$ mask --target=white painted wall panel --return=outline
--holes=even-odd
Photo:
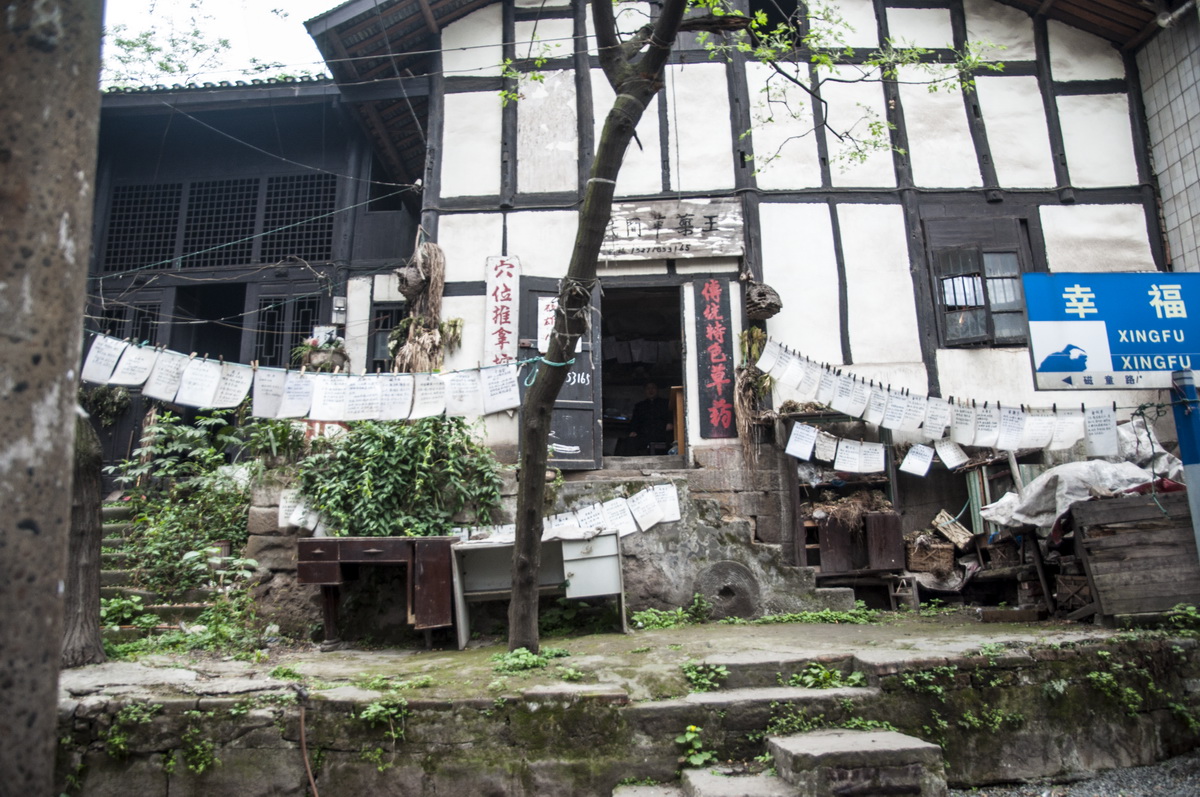
[[[891,40],[895,45],[900,47],[953,48],[953,36],[949,9],[890,8],[887,12],[888,29]]]
[[[912,166],[914,183],[922,187],[971,187],[983,185],[961,91],[940,86],[938,91],[929,91],[929,81],[951,76],[948,70],[933,72],[915,68],[902,68],[900,72],[900,92],[907,132],[909,155]]]
[[[445,356],[444,370],[464,369],[478,366],[483,357],[485,325],[482,321],[485,316],[486,296],[452,296],[443,298],[442,319],[459,318],[464,319],[461,347],[455,352]]]
[[[507,213],[507,252],[521,259],[523,275],[560,278],[566,274],[577,226],[577,214],[573,211],[524,211]]]
[[[637,139],[630,142],[617,181],[616,196],[624,196],[658,193],[663,190],[657,97],[642,115],[637,128]],[[600,140],[605,120],[614,103],[615,95],[602,70],[591,70],[595,140]]]
[[[1124,64],[1119,52],[1114,45],[1094,35],[1051,19],[1048,24],[1049,51],[1052,77],[1057,81],[1119,79],[1125,78]]]
[[[497,92],[472,92],[446,95],[444,99],[445,115],[445,131],[443,135],[442,181],[441,194],[445,197],[499,194],[501,178],[501,102]]]
[[[500,75],[503,59],[502,40],[502,21],[501,6],[497,4],[481,9],[445,27],[442,33],[443,69],[447,76],[471,76]]]
[[[876,79],[865,82],[838,83],[824,82],[820,91],[827,105],[829,126],[838,133],[865,140],[870,138],[869,124],[886,120],[883,89]],[[827,134],[832,165],[832,182],[834,186],[851,187],[890,187],[896,185],[891,149],[868,150],[865,160],[860,162],[848,158],[853,146],[850,142],[840,142],[831,134]],[[831,71],[832,76],[853,81],[861,77],[863,72],[853,67],[845,67]]]
[[[762,241],[763,280],[780,294],[784,310],[766,322],[768,331],[772,337],[814,359],[839,364],[842,358],[840,335],[841,322],[839,305],[837,269],[830,213],[825,203],[788,204],[763,202],[760,206]]]
[[[995,46],[982,49],[985,60],[1006,61],[1032,60],[1036,58],[1032,17],[1020,10],[1006,6],[992,0],[964,0],[967,28],[967,40]]]
[[[568,19],[545,19],[534,21],[517,21],[514,25],[515,39],[515,53],[518,60],[542,57],[558,59],[571,57],[574,51],[573,36],[573,22]]]
[[[482,281],[486,279],[486,258],[503,254],[503,215],[498,213],[456,214],[442,215],[439,220],[438,244],[443,249],[446,259],[446,281]]]
[[[346,351],[350,359],[350,368],[352,372],[361,372],[366,368],[368,352],[368,338],[371,324],[372,288],[373,279],[369,277],[354,277],[347,282],[347,308],[344,335]]]
[[[1155,266],[1149,243],[1147,221],[1143,206],[1131,205],[1083,205],[1043,206],[1040,211],[1049,269],[1058,272],[1153,271]]]
[[[725,63],[717,62],[667,66],[665,71],[667,79],[665,89],[668,105],[669,148],[671,183],[671,190],[691,191],[734,188],[735,183],[730,112]]]
[[[1057,101],[1069,172],[1072,184],[1081,187],[1095,187],[1136,185],[1138,181],[1127,95],[1122,94],[1101,95],[1059,96]]]
[[[757,186],[764,189],[781,189],[821,186],[820,165],[815,134],[811,98],[805,91],[779,76],[773,69],[751,60],[746,66],[752,118]]]
[[[840,0],[830,6],[831,14],[826,18],[813,18],[813,31],[828,38],[824,40],[835,46],[840,45],[869,48],[879,46],[878,29],[872,0]]]
[[[895,363],[860,363],[843,367],[847,371],[869,381],[874,381],[898,390],[907,389],[914,393],[923,395],[928,393],[928,372],[923,362]],[[899,433],[893,437],[900,443]]]
[[[1045,112],[1036,76],[993,77],[976,78],[976,90],[987,133],[989,145],[1000,186],[1008,188],[1054,187],[1056,183]]]
[[[573,71],[546,72],[543,81],[522,83],[521,91],[524,97],[517,104],[518,131],[517,150],[518,177],[517,182],[519,193],[529,193],[577,190],[578,184],[578,145],[576,92]]]
[[[898,205],[839,204],[837,208],[846,273],[851,354],[855,362],[919,362],[922,358],[919,342],[914,294],[907,245],[907,237],[902,207]]]

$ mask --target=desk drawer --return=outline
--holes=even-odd
[[[618,547],[618,538],[616,534],[597,535],[589,540],[562,540],[562,554],[564,561],[576,560],[601,556],[616,556]]]
[[[413,538],[347,538],[339,541],[340,551],[339,561],[362,562],[371,562],[375,561],[393,563],[411,562]]]
[[[302,562],[309,561],[338,561],[338,540],[331,538],[306,538],[297,541],[298,549],[298,560]]]
[[[300,584],[342,584],[343,580],[340,563],[334,562],[308,562],[300,561],[297,567],[297,579]]]

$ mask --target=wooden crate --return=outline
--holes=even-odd
[[[1060,608],[1068,611],[1081,608],[1092,602],[1091,588],[1086,575],[1061,575],[1056,576],[1056,599]]]
[[[989,544],[984,546],[988,561],[987,566],[990,569],[1019,566],[1022,562],[1021,548],[1012,540],[1003,540],[994,544]]]
[[[906,552],[907,570],[911,572],[930,572],[945,573],[953,570],[954,562],[955,546],[950,543],[930,543],[920,544],[911,541],[906,544]]]

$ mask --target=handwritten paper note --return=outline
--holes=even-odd
[[[148,346],[129,346],[123,354],[107,383],[115,385],[133,386],[143,384],[149,376],[158,357],[158,350]]]
[[[841,439],[838,444],[834,464],[834,470],[855,473],[860,472],[861,442],[852,440]]]
[[[956,404],[953,409],[953,414],[951,430],[951,440],[960,445],[973,445],[975,437],[976,414],[974,408],[969,405]]]
[[[188,364],[181,377],[179,389],[174,399],[176,403],[196,407],[211,407],[221,378],[221,362],[193,358]]]
[[[882,387],[871,387],[867,405],[862,417],[868,423],[875,425],[881,425],[884,418],[887,405],[887,393]]]
[[[127,342],[104,335],[97,335],[93,341],[81,373],[81,377],[83,381],[101,384],[107,384],[119,359],[129,346]]]
[[[787,367],[779,379],[780,384],[785,388],[794,391],[798,388],[806,373],[807,364],[804,358],[795,356],[790,359]]]
[[[305,417],[311,407],[314,387],[313,375],[296,372],[287,372],[283,396],[277,417],[282,418]]]
[[[917,444],[910,448],[900,466],[899,470],[922,477],[926,476],[933,460],[934,449],[928,446]]]
[[[344,421],[345,417],[349,383],[347,376],[321,373],[312,375],[314,386],[309,417],[314,420],[337,421]]]
[[[606,528],[607,522],[600,502],[576,508],[575,513],[579,527],[585,530]]]
[[[380,420],[408,420],[413,402],[414,388],[414,377],[410,374],[385,374],[380,377],[381,404],[380,415]]]
[[[608,520],[608,527],[617,530],[621,537],[638,531],[638,526],[625,498],[619,497],[603,502],[604,513]]]
[[[995,447],[999,436],[1000,416],[999,407],[986,405],[976,408],[976,431],[973,445],[983,447]]]
[[[445,411],[445,383],[435,375],[429,374],[414,375],[414,399],[410,419],[417,419],[439,415]]]
[[[1001,450],[1018,450],[1026,419],[1026,413],[1019,407],[1001,407],[999,414],[999,431],[995,447]]]
[[[806,365],[805,373],[796,389],[797,398],[802,401],[810,401],[814,399],[818,391],[820,379],[825,370],[816,363],[809,361]]]
[[[211,406],[218,408],[238,407],[245,398],[253,384],[254,372],[249,366],[233,363],[222,363],[219,383]]]
[[[1056,425],[1056,415],[1053,409],[1047,408],[1028,408],[1026,415],[1025,424],[1018,448],[1044,448],[1048,446],[1053,438]]]
[[[900,393],[889,391],[884,416],[881,422],[882,427],[892,430],[898,430],[908,411],[908,397]]]
[[[801,358],[784,348],[780,347],[777,351],[774,359],[769,370],[764,371],[777,381],[781,381],[792,361]]]
[[[946,427],[952,422],[952,412],[950,404],[944,399],[933,397],[929,397],[926,404],[925,417],[923,425],[924,432],[929,438],[934,440],[942,438]]]
[[[360,375],[347,377],[348,385],[345,412],[345,420],[350,421],[379,419],[381,413],[382,406],[381,375]]]
[[[834,397],[836,386],[836,378],[832,372],[827,369],[822,369],[819,377],[815,400],[822,404],[829,405]]]
[[[681,509],[676,485],[667,483],[653,486],[654,496],[663,512],[662,522],[678,522],[681,518]]]
[[[847,414],[857,418],[862,417],[866,411],[872,390],[867,383],[861,380],[855,379],[852,384],[851,394]]]
[[[189,362],[187,356],[179,353],[168,351],[162,351],[155,363],[150,375],[142,389],[143,396],[164,401],[172,401],[177,393],[183,372]]]
[[[483,401],[479,371],[461,371],[446,374],[441,377],[446,384],[445,403],[445,412],[448,416],[463,417],[476,417],[483,414]]]
[[[915,431],[924,423],[926,406],[926,397],[911,394],[907,396],[908,401],[899,428],[904,431]]]
[[[286,372],[280,369],[259,368],[255,371],[252,395],[251,415],[258,417],[277,418],[283,397]]]
[[[479,372],[482,386],[483,414],[489,414],[516,408],[520,406],[520,394],[517,379],[517,368],[514,364],[505,366],[484,368]]]
[[[796,423],[793,427],[785,450],[787,454],[802,460],[810,460],[817,437],[818,430],[814,427],[806,424]]]
[[[838,445],[838,438],[830,434],[819,430],[814,448],[813,457],[822,461],[833,462],[835,458]]]
[[[940,439],[934,442],[934,447],[939,458],[948,469],[953,470],[968,462],[969,458],[959,445],[950,439]]]
[[[759,358],[755,365],[756,368],[765,374],[769,374],[772,370],[779,357],[781,348],[778,343],[772,340],[768,340],[764,345]]]
[[[852,414],[850,410],[851,399],[854,382],[850,376],[846,374],[835,376],[834,387],[834,394],[830,403],[831,408],[838,412],[846,414]]]
[[[1052,450],[1059,450],[1070,448],[1083,438],[1085,433],[1084,420],[1084,414],[1082,409],[1064,409],[1057,409],[1054,434],[1048,447]]]
[[[1105,457],[1116,456],[1119,452],[1119,442],[1117,432],[1115,411],[1109,406],[1087,407],[1084,417],[1088,456],[1097,457]]]
[[[281,491],[279,501],[277,523],[280,528],[284,528],[291,524],[290,520],[297,507],[301,502],[301,495],[299,489],[286,489]]]
[[[880,443],[862,442],[860,453],[860,473],[874,473],[883,472],[886,467],[886,446]]]
[[[647,531],[663,520],[663,511],[654,495],[653,487],[648,487],[636,493],[628,498],[628,506],[642,532]]]

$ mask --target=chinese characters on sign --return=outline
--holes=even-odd
[[[740,256],[743,252],[741,203],[737,200],[714,200],[692,199],[615,204],[600,253],[600,260],[621,260]]]
[[[494,365],[514,361],[518,353],[517,321],[518,317],[518,286],[521,270],[519,258],[513,257],[488,257],[486,263],[486,294],[485,315],[486,332],[485,341],[485,364]]]
[[[705,438],[730,438],[736,436],[733,405],[734,385],[733,335],[730,330],[730,286],[727,280],[709,279],[696,284],[696,329],[698,356],[701,436]]]
[[[1171,371],[1200,367],[1200,275],[1176,273],[1042,273],[1024,275],[1029,323],[1031,353],[1037,389],[1095,389],[1171,387]]]

